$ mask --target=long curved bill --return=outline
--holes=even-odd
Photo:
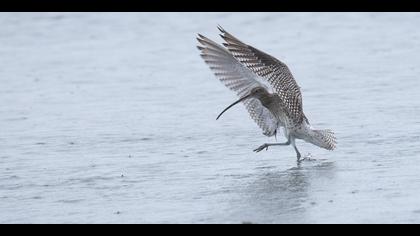
[[[250,94],[246,96],[241,98],[233,103],[227,107],[217,116],[216,120],[218,120],[222,114],[235,105],[244,100],[250,97],[252,95]]]

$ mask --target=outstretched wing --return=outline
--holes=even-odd
[[[301,123],[303,119],[307,120],[303,112],[301,91],[287,65],[275,58],[253,47],[242,42],[219,26],[219,30],[222,32],[221,37],[226,41],[223,44],[232,54],[235,58],[249,69],[259,76],[265,79],[272,87],[281,99],[285,112],[291,118],[296,122]]]
[[[202,46],[197,46],[201,52],[201,56],[220,81],[227,87],[236,93],[240,97],[247,95],[252,89],[259,86],[269,89],[260,78],[245,66],[243,65],[227,50],[213,41],[199,34],[197,39]],[[264,107],[258,99],[252,98],[243,101],[251,117],[258,125],[262,129],[264,134],[268,136],[273,136],[276,132],[277,126],[277,121],[272,113],[268,109]]]

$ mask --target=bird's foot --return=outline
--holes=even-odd
[[[312,157],[312,156],[309,152],[307,155],[302,158],[298,158],[299,160],[297,161],[316,161],[316,159],[310,157]]]
[[[254,148],[254,152],[259,152],[263,150],[264,149],[268,150],[269,145],[268,144],[264,144],[259,147],[255,149]]]

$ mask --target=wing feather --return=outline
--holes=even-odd
[[[259,86],[264,87],[268,90],[269,89],[265,83],[253,72],[236,59],[228,50],[211,40],[199,34],[197,38],[200,44],[198,48],[201,52],[201,56],[208,65],[218,79],[227,87],[236,93],[240,97],[247,95],[252,89]],[[270,136],[274,135],[278,126],[277,120],[271,112],[261,104],[260,100],[253,98],[242,101],[251,117],[263,131],[265,135]]]
[[[270,55],[242,42],[219,26],[218,28],[222,32],[221,36],[225,41],[224,45],[232,54],[235,58],[249,69],[259,76],[263,78],[271,85],[273,89],[279,96],[286,114],[296,122],[301,123],[304,119],[308,121],[303,112],[302,95],[299,87],[287,65]]]

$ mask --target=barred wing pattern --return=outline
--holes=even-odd
[[[213,41],[199,34],[197,39],[202,46],[197,46],[201,53],[200,55],[209,66],[219,80],[227,87],[236,93],[240,98],[246,95],[254,88],[260,86],[268,89],[258,76],[241,63],[227,50]],[[270,136],[275,135],[278,125],[277,121],[273,114],[268,109],[264,107],[258,99],[251,98],[245,100],[243,102],[251,117],[263,131],[265,135]]]
[[[219,30],[222,32],[221,37],[226,41],[223,44],[232,54],[236,59],[256,74],[268,81],[281,100],[284,111],[288,117],[293,119],[294,123],[298,124],[302,123],[304,118],[309,123],[303,112],[301,91],[289,69],[286,64],[271,56],[253,47],[242,42],[219,26]]]

